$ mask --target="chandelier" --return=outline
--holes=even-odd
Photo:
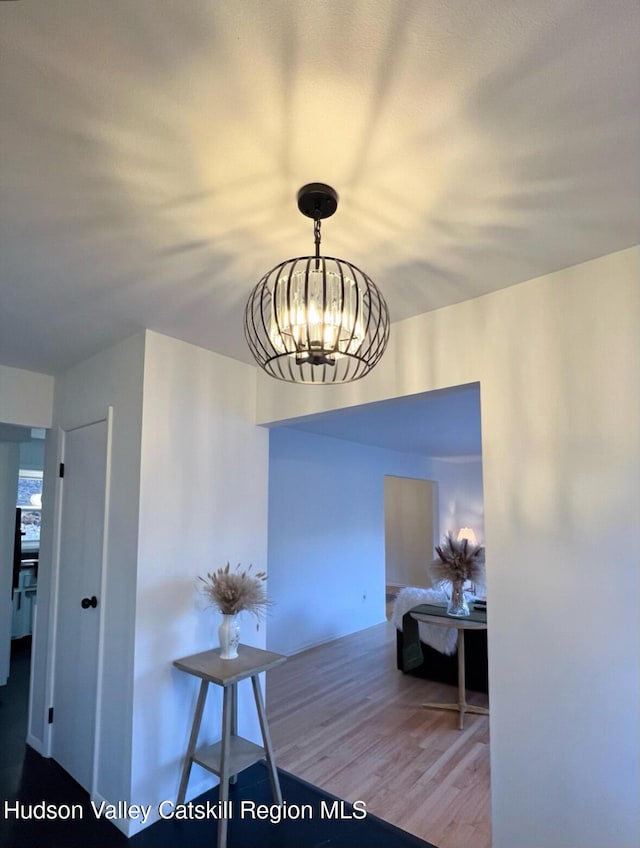
[[[289,382],[312,384],[330,384],[354,381],[367,375],[382,357],[389,338],[389,315],[385,300],[373,281],[356,266],[345,260],[320,255],[321,221],[333,215],[337,209],[338,195],[334,189],[322,183],[311,183],[298,190],[297,201],[300,212],[314,221],[315,255],[286,259],[263,276],[252,292],[246,305],[244,324],[246,340],[257,363],[272,377]]]

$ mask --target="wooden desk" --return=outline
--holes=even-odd
[[[285,656],[241,644],[238,648],[239,658],[231,660],[220,660],[220,649],[213,649],[174,661],[176,667],[201,679],[201,683],[176,804],[184,804],[191,766],[194,762],[220,777],[219,799],[223,802],[229,801],[229,783],[235,783],[237,773],[266,757],[274,802],[282,806],[282,797],[277,771],[275,765],[259,679],[259,674],[284,662]],[[250,677],[263,741],[263,748],[237,735],[237,682]],[[197,749],[197,742],[209,683],[223,686],[222,734],[220,742]],[[218,821],[218,848],[226,848],[228,819],[223,815]],[[223,810],[229,805],[223,804]]]
[[[424,708],[432,709],[455,710],[459,711],[459,729],[463,730],[464,716],[465,712],[473,714],[488,715],[489,711],[487,708],[471,705],[466,702],[464,641],[464,630],[487,630],[487,618],[486,611],[472,610],[469,617],[460,618],[446,615],[446,608],[428,604],[420,605],[420,611],[410,611],[411,617],[420,622],[458,629],[458,647],[457,651],[458,671],[458,703],[454,704],[431,702],[423,704]]]

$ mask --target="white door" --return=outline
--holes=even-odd
[[[100,592],[105,514],[105,495],[107,440],[107,421],[101,421],[66,432],[64,443],[64,473],[62,486],[56,651],[54,693],[53,739],[52,748],[53,756],[86,790],[91,791],[94,750],[97,682],[99,625],[101,610]]]
[[[432,585],[427,566],[435,557],[434,546],[438,537],[438,491],[436,481],[390,476],[384,477],[385,541],[386,583],[392,586],[407,586],[428,587]]]

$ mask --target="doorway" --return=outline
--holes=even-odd
[[[5,685],[11,672],[11,651],[20,641],[21,657],[30,650],[38,572],[41,501],[44,461],[44,429],[5,424],[0,424],[0,685]]]
[[[388,587],[398,588],[412,586],[429,588],[432,584],[426,567],[434,555],[434,547],[438,538],[438,485],[436,481],[385,475],[384,480],[385,562],[385,580]]]

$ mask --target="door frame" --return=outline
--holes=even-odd
[[[109,527],[111,508],[112,445],[113,435],[113,406],[109,404],[103,416],[75,423],[71,426],[56,428],[57,443],[56,448],[56,470],[65,458],[65,440],[67,432],[102,422],[107,423],[106,446],[103,533],[101,557],[100,592],[100,608],[96,672],[96,709],[93,748],[93,763],[90,796],[96,798],[100,748],[99,744],[102,714],[105,631],[104,606],[107,600],[108,554]],[[48,723],[48,710],[54,703],[56,671],[56,655],[58,638],[60,557],[62,510],[64,479],[57,475],[56,480],[53,528],[51,594],[49,600],[50,615],[44,709],[43,757],[52,757],[53,725]],[[32,674],[29,702],[29,728],[31,723],[33,688],[33,678]]]

